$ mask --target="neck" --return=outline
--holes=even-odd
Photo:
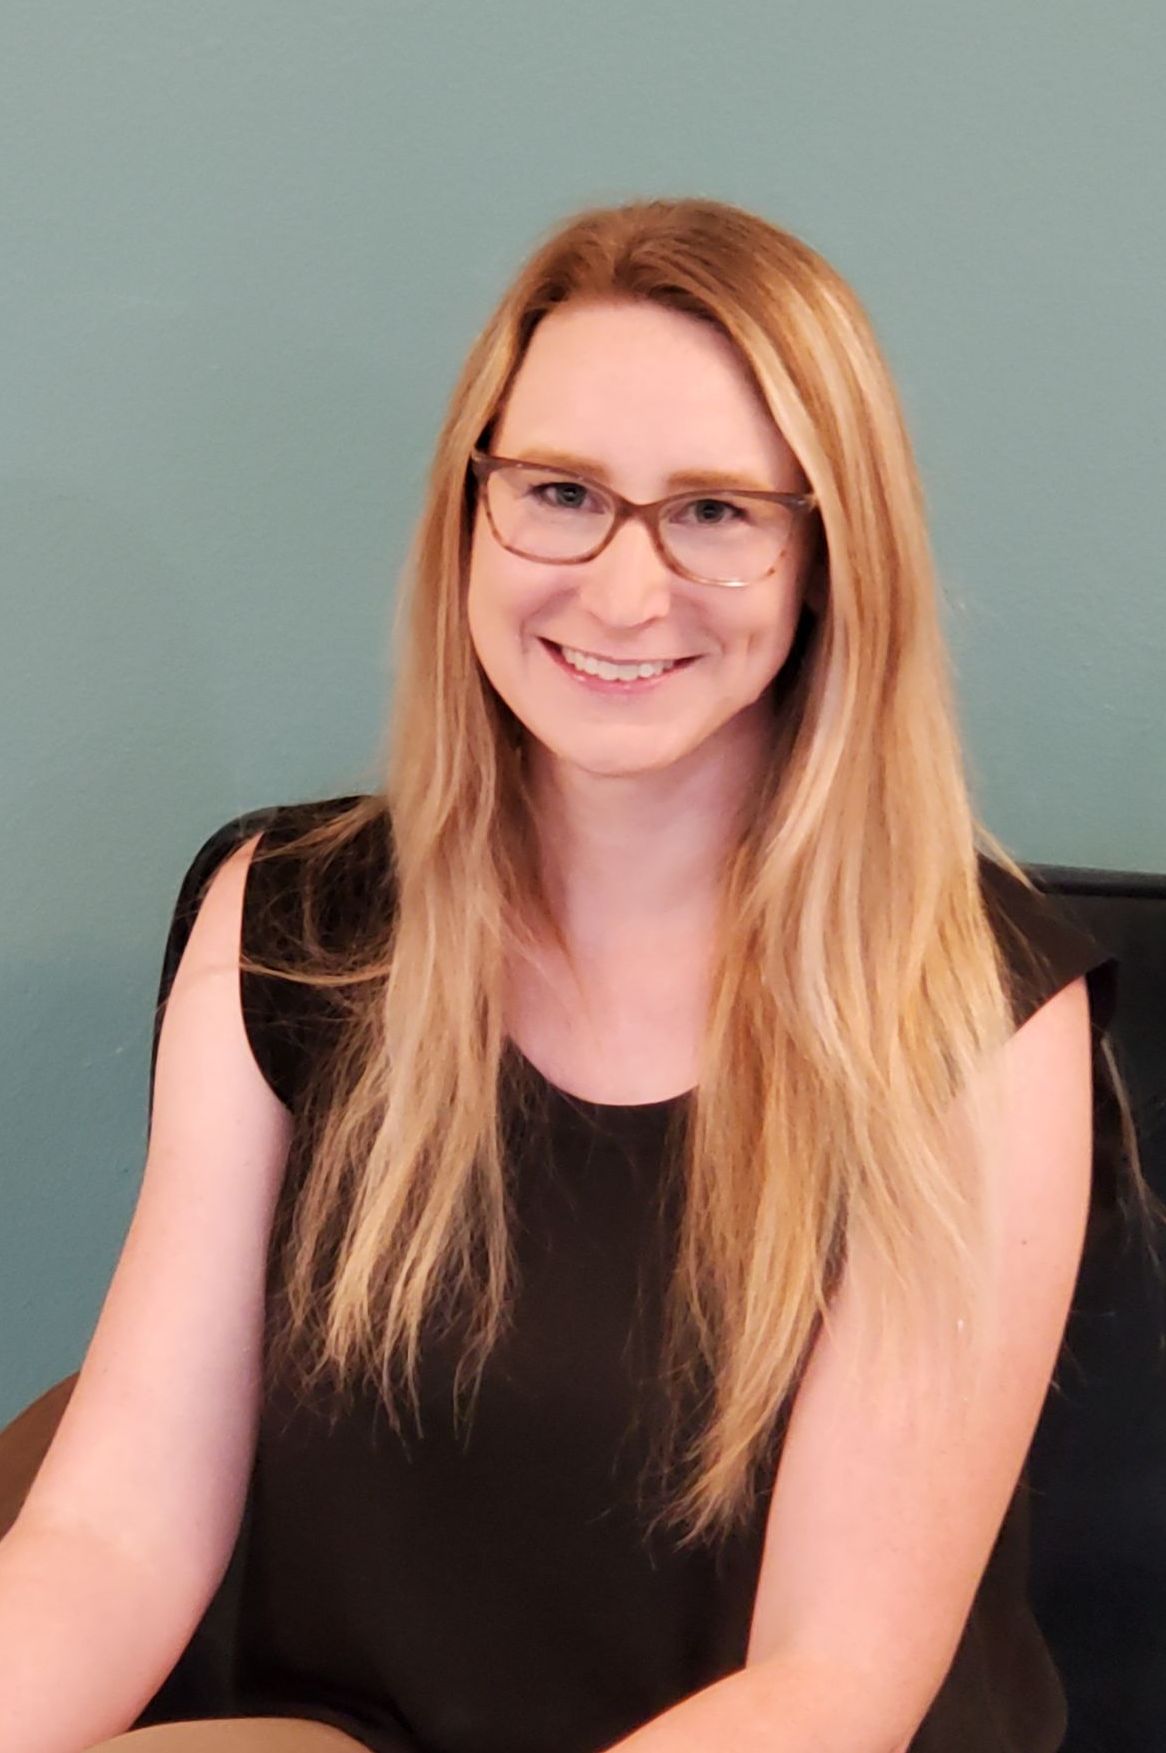
[[[633,775],[597,775],[558,759],[538,744],[531,748],[531,776],[542,858],[551,899],[568,939],[583,949],[621,951],[657,941],[675,941],[677,932],[704,931],[715,913],[726,855],[735,842],[747,803],[756,795],[770,744],[766,720],[743,713],[713,748],[706,745],[666,769]]]

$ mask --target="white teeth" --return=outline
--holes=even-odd
[[[602,660],[572,648],[560,647],[563,657],[572,667],[605,680],[632,680],[660,675],[675,666],[675,660],[629,664],[619,664]]]

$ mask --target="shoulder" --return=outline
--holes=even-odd
[[[1009,991],[1015,1026],[1019,1027],[1057,993],[1081,976],[1086,977],[1093,1033],[1101,1035],[1110,1027],[1116,1006],[1118,962],[1114,952],[1075,917],[1061,898],[1042,890],[1026,877],[1020,877],[983,853],[979,853],[979,874],[986,912],[998,944]]]
[[[383,800],[372,794],[358,794],[277,805],[242,819],[261,828],[250,868],[244,906],[244,947],[256,955],[271,954],[280,939],[302,939],[307,909],[326,947],[343,947],[369,907],[380,903],[392,869],[391,831]]]
[[[1093,1188],[1087,1245],[1091,1253],[1110,1236],[1118,1223],[1131,1170],[1121,1096],[1105,1041],[1115,1018],[1119,983],[1119,961],[1111,946],[1086,927],[1063,899],[1019,879],[992,859],[980,855],[981,884],[987,912],[999,945],[1017,1030],[1065,988],[1083,976],[1086,985],[1092,1042],[1093,1150]]]
[[[234,851],[254,840],[242,896],[240,939],[240,997],[245,1026],[252,1051],[271,1088],[289,1109],[296,1109],[308,1070],[331,1037],[339,1012],[328,990],[280,974],[247,967],[248,960],[293,973],[308,972],[312,941],[328,952],[347,949],[385,910],[392,863],[388,819],[376,796],[361,793],[260,807],[228,819],[206,837],[188,864],[181,883],[164,958],[161,990],[165,993],[212,877]],[[322,840],[316,831],[329,828],[343,831]]]

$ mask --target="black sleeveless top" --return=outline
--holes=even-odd
[[[228,1571],[173,1672],[134,1726],[193,1717],[288,1715],[330,1722],[378,1753],[592,1753],[744,1664],[779,1437],[767,1456],[756,1510],[745,1528],[721,1543],[681,1551],[658,1529],[646,1534],[636,1503],[655,1391],[651,1363],[660,1338],[665,1257],[657,1201],[673,1111],[685,1098],[622,1107],[569,1097],[526,1067],[541,1096],[514,1138],[516,1316],[488,1361],[470,1425],[453,1422],[453,1352],[434,1343],[421,1353],[421,1438],[407,1410],[396,1433],[372,1389],[319,1409],[276,1384],[266,1395],[242,1524]],[[949,1675],[911,1744],[914,1753],[1052,1753],[1066,1732],[1063,1693],[1026,1599],[1027,1523],[1023,1480],[1004,1519]],[[1075,976],[1087,974],[1094,1027],[1095,1100],[1105,1075],[1096,1047],[1114,1011],[1116,962],[1055,905],[982,858],[983,889],[1014,974],[1016,1025]],[[335,1021],[327,995],[245,972],[240,985],[249,1044],[271,1088],[296,1116],[308,1071]],[[379,822],[346,850],[328,893],[328,928],[340,940],[388,898],[387,830]],[[295,859],[250,867],[242,939],[253,956],[271,955],[272,932],[295,917]],[[227,849],[221,828],[197,854],[184,880],[172,934],[188,928],[214,864]],[[290,838],[311,821],[354,800],[339,798],[271,810],[263,840]],[[1110,1126],[1097,1133],[1093,1213],[1115,1200]],[[286,1218],[302,1173],[294,1134],[275,1227]]]

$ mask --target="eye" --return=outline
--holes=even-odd
[[[584,509],[584,502],[588,496],[588,489],[582,482],[569,480],[554,480],[533,483],[527,490],[528,496],[545,509],[568,511]]]
[[[729,500],[702,496],[687,501],[678,508],[678,516],[682,519],[691,513],[691,521],[706,527],[716,527],[748,520],[748,510],[742,505]]]

